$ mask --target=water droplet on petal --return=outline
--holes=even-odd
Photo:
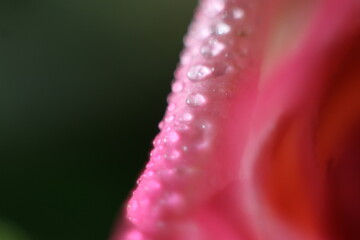
[[[209,41],[206,45],[205,43],[201,48],[200,51],[203,56],[208,58],[209,57],[213,57],[219,55],[225,48],[226,47],[225,44],[222,43],[217,41],[218,40],[211,40],[213,41]]]
[[[167,116],[165,119],[165,122],[169,123],[173,121],[174,117],[173,115],[169,115],[171,116]]]
[[[188,106],[193,107],[198,107],[204,105],[206,103],[206,99],[202,94],[198,93],[192,93],[190,94],[189,94],[186,100],[186,104],[187,102]]]
[[[210,17],[214,17],[222,11],[225,7],[225,5],[223,1],[221,0],[216,0],[218,1],[213,1],[212,4],[207,4],[205,9],[204,10],[205,14],[209,16]]]
[[[170,194],[167,198],[166,204],[167,202],[167,204],[175,209],[179,208],[183,203],[184,205],[184,200],[182,196],[180,194],[176,193],[174,193]]]
[[[143,235],[142,233],[136,230],[135,230],[133,231],[132,231],[128,233],[127,234],[125,240],[144,240]]]
[[[139,205],[137,200],[133,199],[131,199],[128,204],[127,207],[129,211],[134,212],[138,210]]]
[[[224,35],[230,32],[231,31],[231,27],[228,24],[221,22],[217,24],[216,24],[214,28],[214,32],[218,35]]]
[[[180,117],[180,121],[187,122],[191,121],[193,118],[192,114],[188,112],[186,112]]]
[[[168,139],[172,142],[173,142],[173,143],[178,141],[180,137],[177,133],[173,131],[174,132],[170,132],[168,135]]]
[[[164,126],[165,124],[162,120],[158,125],[158,128],[161,130]]]
[[[176,107],[177,106],[173,103],[169,104],[169,105],[167,109],[170,111],[174,111]]]
[[[172,91],[176,93],[181,92],[183,89],[183,83],[179,82],[174,82],[172,86]]]
[[[244,17],[245,13],[245,11],[243,9],[239,8],[234,8],[232,11],[232,17],[235,19],[240,19]]]
[[[188,70],[187,76],[190,80],[195,81],[203,80],[204,79],[211,74],[211,70],[209,67],[202,65],[196,65],[191,67],[190,66],[189,72]]]
[[[225,73],[227,69],[227,64],[224,62],[218,62],[214,63],[214,64],[212,68],[212,71],[214,76],[219,77],[225,74]]]
[[[180,152],[176,150],[172,150],[170,153],[166,153],[164,157],[167,159],[172,160],[174,160],[180,157]]]
[[[184,131],[189,130],[189,126],[188,126],[184,124],[178,124],[176,127],[177,130],[180,131]]]
[[[149,178],[153,176],[154,176],[155,172],[153,171],[146,171],[143,175],[144,178]]]

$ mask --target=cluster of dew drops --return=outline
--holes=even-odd
[[[158,124],[161,131],[154,140],[154,148],[150,154],[150,159],[145,171],[137,182],[138,186],[128,204],[128,217],[134,224],[142,224],[143,219],[138,218],[138,211],[144,212],[144,208],[149,208],[149,215],[158,218],[161,209],[172,208],[179,208],[184,204],[179,186],[184,174],[190,175],[196,174],[196,165],[191,162],[199,161],[202,149],[206,149],[210,144],[218,111],[221,112],[222,104],[232,96],[231,91],[239,80],[245,68],[249,62],[251,51],[249,47],[254,28],[252,24],[252,12],[253,6],[246,1],[232,0],[206,0],[201,2],[194,20],[184,41],[185,49],[181,56],[180,63],[175,74],[175,80],[172,85],[172,92],[168,98],[168,107],[164,119]],[[145,216],[151,222],[151,216]]]

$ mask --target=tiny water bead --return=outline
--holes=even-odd
[[[189,80],[196,81],[202,80],[209,76],[211,73],[212,72],[210,68],[206,66],[202,65],[196,65],[191,67],[190,67],[187,73],[187,76]]]
[[[214,30],[215,34],[219,35],[223,35],[228,34],[231,30],[231,29],[230,25],[227,24],[223,22],[221,22],[219,23],[214,26]]]
[[[170,115],[165,118],[165,122],[169,123],[173,121],[174,119],[174,115]]]
[[[143,234],[141,232],[134,230],[135,231],[130,231],[126,236],[126,240],[145,240]]]
[[[143,175],[144,178],[150,178],[154,176],[155,174],[155,172],[153,171],[146,171]]]
[[[212,4],[207,4],[204,9],[204,13],[209,17],[214,17],[223,11],[225,7],[225,5],[224,1],[220,0],[215,0],[217,1],[213,1]]]
[[[167,109],[170,111],[174,111],[176,107],[177,106],[173,103],[170,103]]]
[[[184,87],[182,82],[177,81],[173,83],[172,87],[172,91],[176,93],[180,92],[182,91]]]
[[[184,204],[184,200],[181,194],[174,192],[175,193],[171,193],[167,194],[163,200],[163,204],[165,204],[173,208],[171,209],[177,211],[181,210],[178,208],[180,207]]]
[[[173,131],[168,134],[168,138],[172,143],[173,141],[173,143],[178,141],[180,137],[179,134],[174,131]]]
[[[231,12],[233,18],[236,19],[240,19],[244,18],[245,12],[243,9],[239,8],[234,8]]]
[[[186,104],[191,107],[197,107],[205,105],[206,101],[206,99],[202,94],[198,93],[192,93],[190,94],[189,94],[186,100]]]
[[[175,160],[179,158],[180,156],[180,152],[177,150],[173,150],[170,152],[165,154],[164,157],[169,160]]]
[[[149,180],[151,181],[146,181],[146,183],[144,187],[145,190],[149,191],[160,190],[162,186],[161,187],[161,183],[158,183],[160,182],[153,180]]]
[[[245,15],[245,10],[241,8],[236,7],[232,9],[224,12],[222,18],[225,19],[241,20],[244,19]]]
[[[160,145],[162,142],[160,134],[158,134],[153,141],[153,144],[155,147],[160,146]],[[161,122],[161,128],[163,128],[165,123],[163,122]],[[154,151],[154,152],[158,149],[156,148],[152,150]]]
[[[206,43],[200,48],[200,53],[201,53],[203,57],[209,58],[210,57],[214,57],[218,55],[225,49],[226,45],[221,42],[217,41],[216,39],[213,39]]]
[[[211,29],[207,28],[202,28],[199,33],[198,36],[200,39],[204,39],[210,36],[212,32],[211,33]]]
[[[187,112],[186,112],[180,117],[180,121],[184,122],[188,122],[192,120],[193,119],[193,115],[191,113]]]
[[[181,132],[189,130],[189,126],[185,124],[177,124],[176,126],[176,130],[180,131]]]
[[[166,122],[162,121],[158,124],[158,127],[160,130],[164,127],[165,123]]]

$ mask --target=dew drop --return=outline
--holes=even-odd
[[[151,180],[153,181],[147,181],[145,189],[151,191],[155,190],[159,190],[163,187],[161,185],[158,181]]]
[[[154,176],[155,174],[155,172],[153,171],[146,171],[143,175],[144,178],[150,178]]]
[[[146,207],[150,205],[151,204],[151,200],[148,198],[141,198],[140,200],[139,198],[139,203],[140,207]]]
[[[170,194],[167,198],[166,204],[167,202],[167,204],[175,209],[180,207],[183,203],[184,205],[184,200],[182,196],[180,194],[176,193],[174,193]]]
[[[164,156],[165,158],[171,160],[175,160],[179,158],[180,156],[180,152],[176,150],[172,150],[170,153],[166,153]]]
[[[136,230],[129,232],[126,236],[126,240],[144,240],[142,233]]]
[[[180,121],[187,122],[191,121],[193,118],[192,114],[188,112],[186,112],[180,117]]]
[[[224,35],[230,32],[231,31],[231,27],[227,24],[223,22],[221,22],[216,25],[215,24],[214,31],[217,35]]]
[[[169,126],[168,125],[165,129],[164,127],[164,132],[166,132],[166,133],[171,131],[173,129]]]
[[[158,128],[161,130],[164,126],[165,124],[162,120],[158,125]]]
[[[189,130],[189,127],[185,124],[178,124],[176,127],[177,130],[180,131],[184,131]]]
[[[180,61],[182,65],[186,65],[190,63],[192,58],[192,57],[189,53],[185,52],[183,53],[182,54],[180,60]]]
[[[176,107],[177,106],[173,103],[171,103],[170,105],[169,103],[168,110],[170,111],[174,111]]]
[[[214,75],[214,76],[219,77],[225,74],[225,73],[227,69],[227,64],[224,62],[217,62],[213,64],[212,71]]]
[[[129,211],[134,212],[138,210],[139,206],[138,201],[134,199],[131,199],[128,204],[127,207]]]
[[[172,142],[173,142],[173,143],[178,141],[180,137],[179,138],[178,132],[177,134],[174,130],[172,133],[171,131],[168,135],[168,139]]]
[[[245,13],[245,11],[243,9],[239,8],[234,8],[232,11],[232,17],[235,19],[242,19],[244,17]]]
[[[200,33],[199,31],[198,36],[200,39],[204,39],[210,36],[212,32],[210,28],[204,27],[206,28],[201,28]]]
[[[186,100],[187,105],[191,107],[198,107],[204,105],[206,103],[206,99],[202,94],[198,93],[192,93],[190,94],[189,94]]]
[[[183,89],[183,83],[179,82],[174,82],[172,86],[172,91],[176,93],[181,92]]]
[[[162,143],[161,136],[159,135],[157,135],[153,141],[153,145],[156,147],[160,145]],[[156,148],[153,150],[155,151],[158,149]]]
[[[167,116],[165,119],[165,122],[169,123],[173,121],[174,117],[173,115],[169,115],[171,116]]]
[[[213,57],[219,55],[225,48],[226,47],[225,44],[222,43],[217,41],[218,40],[212,40],[205,44],[201,47],[200,52],[202,55],[203,56],[207,58],[209,57]]]
[[[211,70],[209,67],[202,65],[196,65],[191,67],[190,68],[188,72],[187,71],[187,76],[190,80],[195,81],[203,80],[204,79],[211,74]]]
[[[214,17],[222,11],[225,7],[225,5],[223,1],[219,0],[215,1],[213,1],[212,4],[207,4],[204,10],[205,14],[209,16],[210,17]]]

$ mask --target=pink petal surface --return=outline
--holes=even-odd
[[[332,76],[344,68],[344,62],[349,61],[348,68],[340,77],[352,84],[359,81],[359,58],[348,57],[351,52],[359,53],[359,2],[354,0],[337,1],[333,0],[320,0],[310,6],[313,11],[300,40],[289,40],[289,46],[273,55],[269,44],[279,11],[277,7],[287,1],[203,0],[200,5],[185,41],[185,48],[172,85],[173,92],[168,97],[168,106],[164,119],[159,125],[161,131],[155,139],[150,159],[127,206],[126,219],[112,239],[137,240],[185,240],[282,239],[342,239],[345,230],[341,226],[335,231],[329,231],[330,226],[339,226],[330,215],[342,212],[329,199],[334,192],[327,190],[329,182],[333,184],[348,183],[342,174],[332,173],[339,177],[328,180],[320,155],[328,154],[326,125],[332,126],[324,116],[331,113],[334,103],[326,110],[330,88],[334,87]],[[359,116],[360,107],[348,110],[352,120]],[[343,159],[353,159],[354,147],[347,147],[350,154],[341,155]],[[344,169],[359,165],[349,160],[343,161],[352,163],[343,165]],[[350,216],[359,221],[360,214]],[[342,204],[347,199],[338,199]]]

